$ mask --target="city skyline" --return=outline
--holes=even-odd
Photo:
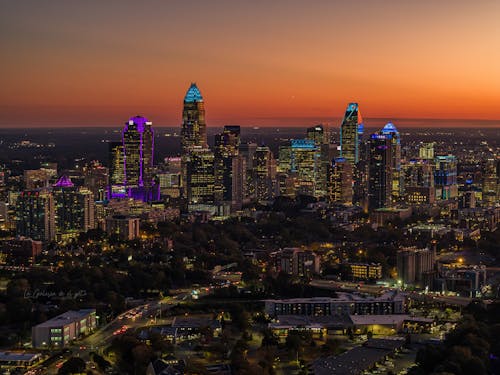
[[[41,6],[33,2],[7,3],[0,19],[3,31],[0,40],[6,51],[2,64],[4,75],[3,91],[0,95],[0,127],[87,126],[112,126],[131,114],[142,113],[160,126],[176,126],[181,123],[182,94],[191,82],[196,82],[202,91],[208,110],[206,115],[208,127],[236,124],[244,126],[303,126],[321,122],[337,127],[347,102],[359,102],[366,119],[381,118],[395,121],[397,126],[424,126],[500,126],[500,111],[496,105],[500,96],[500,75],[495,66],[497,52],[492,46],[498,45],[496,17],[500,4],[489,2],[444,1],[429,7],[429,1],[402,4],[394,1],[385,0],[376,4],[364,0],[354,3],[317,1],[313,3],[281,2],[248,4],[222,1],[214,5],[198,2],[179,2],[138,5],[130,2],[100,4],[96,2],[70,4],[56,1]]]

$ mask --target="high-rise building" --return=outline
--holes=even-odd
[[[348,163],[355,165],[359,160],[359,130],[362,126],[363,122],[357,103],[350,103],[347,108],[341,125],[340,139],[341,145],[341,157],[345,158]]]
[[[153,163],[154,135],[151,122],[144,117],[140,116],[134,116],[126,124],[122,132],[125,173],[125,184],[129,196],[143,200],[153,200]]]
[[[187,156],[186,165],[187,194],[188,204],[193,205],[207,204],[209,205],[214,204],[215,200],[214,194],[215,192],[215,185],[214,154],[210,149],[197,146],[193,146]]]
[[[255,186],[252,180],[253,172],[253,160],[255,152],[257,148],[257,144],[252,142],[246,143],[241,143],[239,147],[239,155],[243,158],[246,165],[246,177],[245,175],[246,180],[243,187],[244,191],[243,190],[243,195],[245,199],[250,199],[255,197],[255,193],[254,188]]]
[[[121,198],[128,197],[144,201],[150,201],[159,199],[159,189],[153,178],[154,133],[152,127],[152,123],[142,116],[136,116],[129,119],[122,131],[122,142],[113,142],[109,143],[109,198]]]
[[[306,138],[314,141],[318,146],[327,142],[327,136],[325,131],[323,127],[324,126],[320,124],[315,126],[307,128],[306,134]]]
[[[403,193],[403,181],[401,171],[401,153],[400,134],[392,122],[390,122],[385,125],[381,131],[381,134],[391,139],[391,166],[392,172],[391,195],[391,199],[394,204],[400,201]]]
[[[204,103],[203,98],[196,84],[192,83],[187,92],[184,98],[184,104],[182,117],[183,119],[181,132],[182,154],[188,153],[190,148],[194,146],[205,148],[208,147],[207,140]]]
[[[434,165],[431,160],[419,159],[417,160],[410,160],[402,166],[402,173],[404,181],[405,193],[405,201],[412,205],[429,204],[433,204],[435,200],[434,173],[433,172]]]
[[[493,206],[499,203],[499,179],[498,175],[499,165],[499,161],[493,158],[488,158],[485,165],[484,170],[484,174],[482,184],[482,196],[483,206]]]
[[[372,134],[369,141],[368,179],[368,205],[370,210],[391,206],[392,180],[392,139],[386,135],[380,134]]]
[[[241,156],[242,155],[238,155],[232,158],[232,162],[231,191],[232,189],[231,198],[231,206],[232,210],[237,210],[241,209],[242,205],[246,200],[246,189],[247,175],[246,159]]]
[[[109,197],[126,197],[127,195],[125,183],[125,170],[124,155],[123,142],[108,142],[108,155],[109,177]]]
[[[56,233],[60,239],[64,239],[76,236],[80,233],[85,232],[91,229],[95,228],[95,214],[94,197],[91,191],[86,188],[77,188],[68,177],[63,175],[53,187],[53,194],[55,206],[55,215]]]
[[[332,161],[328,176],[329,176],[328,183],[328,201],[331,203],[336,203],[348,205],[351,205],[353,200],[353,166],[343,158],[336,158]]]
[[[216,135],[215,140],[214,154],[215,160],[215,196],[217,201],[232,201],[232,196],[233,190],[232,186],[233,174],[233,158],[237,156],[238,154],[240,142],[240,126],[225,126],[223,132]]]
[[[458,197],[457,172],[457,160],[455,156],[451,155],[444,155],[442,156],[436,156],[435,159],[434,182],[436,191],[436,198],[444,200]]]
[[[324,178],[326,182],[326,173],[321,174],[321,155],[320,146],[317,145],[314,140],[308,139],[295,139],[280,147],[279,160],[279,168],[280,172],[284,172],[293,177],[296,185],[295,190],[296,194],[306,195],[318,197],[326,195],[326,189],[325,184],[321,184],[320,180]]]
[[[85,166],[84,171],[84,186],[90,190],[94,196],[95,200],[106,200],[106,191],[109,181],[109,173],[108,169],[95,160],[88,165]]]
[[[275,195],[275,188],[274,188],[276,173],[276,162],[270,149],[266,146],[261,146],[256,148],[253,158],[252,169],[252,182],[255,200],[262,201],[273,199]]]
[[[35,240],[46,241],[52,241],[55,237],[55,212],[53,194],[47,190],[27,190],[20,193],[17,199],[16,206],[16,233],[17,235],[31,238]]]
[[[424,143],[420,146],[419,151],[419,158],[425,160],[434,160],[434,143],[430,142],[432,143]]]

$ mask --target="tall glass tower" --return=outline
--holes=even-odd
[[[403,184],[401,170],[401,153],[400,134],[392,122],[390,122],[385,125],[381,131],[381,134],[387,136],[391,141],[392,152],[391,156],[392,180],[392,187],[391,198],[394,203],[400,200],[403,192]]]
[[[151,122],[144,117],[140,116],[134,116],[126,124],[122,132],[124,159],[124,169],[125,185],[129,196],[146,200],[150,200],[147,198],[153,185],[153,162],[154,136]]]
[[[340,138],[341,150],[341,155],[349,164],[355,165],[359,160],[359,129],[363,122],[357,103],[349,103],[344,116],[341,126]]]
[[[195,83],[192,83],[187,92],[184,98],[183,115],[183,119],[181,132],[182,152],[183,154],[188,153],[190,148],[194,146],[198,146],[204,148],[208,147],[207,142],[204,102],[201,94]]]

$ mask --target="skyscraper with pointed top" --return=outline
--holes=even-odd
[[[363,128],[363,121],[359,110],[358,103],[349,103],[346,110],[341,126],[340,142],[341,144],[341,157],[345,158],[346,161],[352,165],[355,165],[359,160],[359,130]]]
[[[181,132],[182,154],[188,153],[190,148],[194,146],[207,147],[207,139],[204,104],[203,98],[196,84],[192,83],[187,92],[184,98],[183,113],[183,119]]]

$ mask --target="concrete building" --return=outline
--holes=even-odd
[[[435,251],[429,248],[421,249],[414,247],[401,248],[397,253],[397,262],[398,278],[405,284],[419,284],[423,279],[424,274],[433,270],[436,260]]]
[[[139,237],[140,219],[136,217],[132,217],[121,215],[117,215],[106,218],[106,222],[105,227],[107,233],[111,235],[116,234],[121,240],[132,240]]]
[[[90,333],[97,327],[96,312],[95,308],[76,311],[69,311],[53,318],[32,328],[32,345],[37,348],[50,347],[66,347],[70,342]]]
[[[377,297],[369,296],[364,296],[352,293],[338,293],[336,298],[321,297],[309,298],[301,298],[278,300],[265,300],[265,312],[269,315],[273,316],[282,315],[303,315],[322,316],[333,315],[342,316],[356,314],[373,314],[377,315],[394,314],[402,314],[405,309],[405,299],[404,295],[396,291],[391,291]]]

